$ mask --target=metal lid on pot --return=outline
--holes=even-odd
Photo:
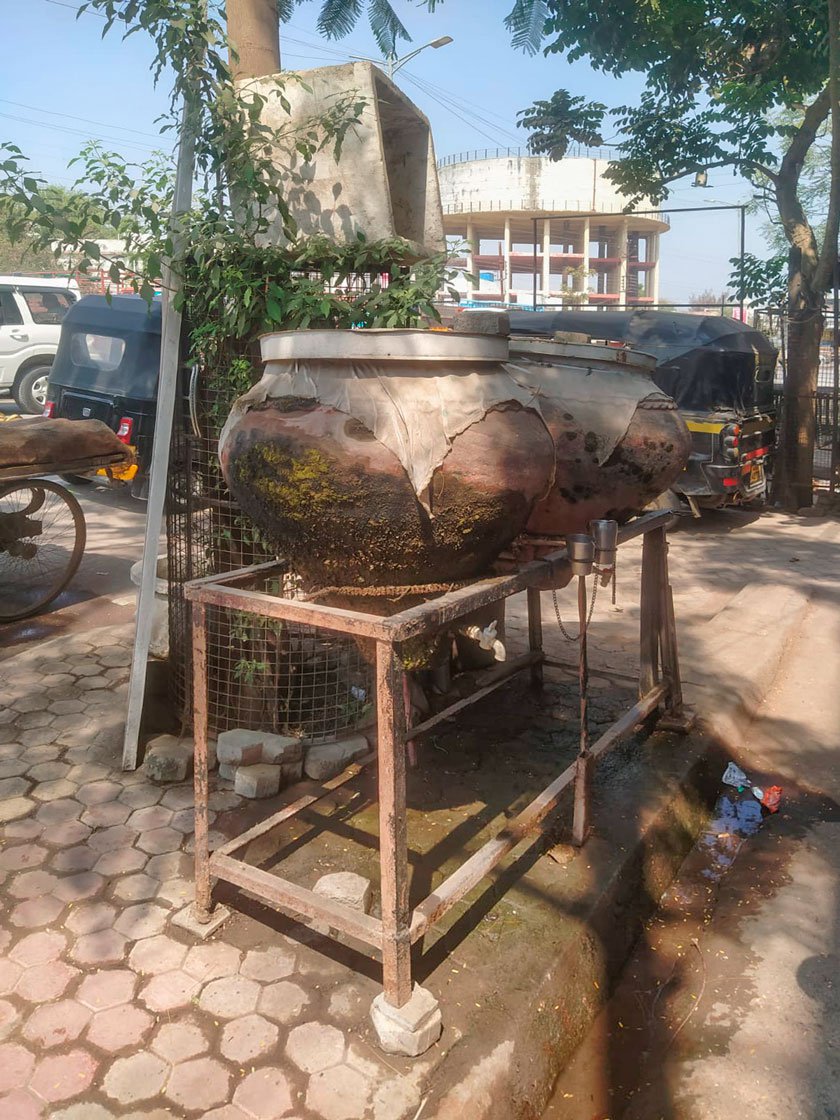
[[[502,362],[508,358],[508,339],[480,334],[455,333],[420,329],[381,329],[335,330],[319,330],[281,331],[263,335],[260,340],[263,361],[292,361],[302,359],[325,361],[375,361],[380,360],[414,362]]]
[[[536,361],[568,363],[576,365],[589,364],[593,362],[606,363],[614,367],[623,367],[635,373],[650,376],[656,368],[657,362],[655,356],[633,349],[595,343],[560,343],[538,338],[525,338],[511,337],[509,349],[511,358],[524,357]]]

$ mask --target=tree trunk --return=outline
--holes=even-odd
[[[813,461],[815,438],[815,399],[823,323],[821,300],[815,299],[810,307],[800,305],[788,313],[788,352],[779,458],[777,463],[775,493],[783,507],[791,511],[811,506],[813,501]]]
[[[256,78],[279,72],[281,64],[280,57],[279,24],[276,0],[227,0],[226,9],[228,37],[232,45],[230,60],[231,70],[235,79]]]

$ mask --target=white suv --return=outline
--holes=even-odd
[[[44,406],[50,368],[58,346],[62,320],[69,307],[81,297],[76,280],[19,276],[0,276],[0,393],[10,390],[22,412],[40,413]]]

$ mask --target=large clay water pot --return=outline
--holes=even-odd
[[[310,582],[331,585],[387,586],[463,580],[487,572],[494,559],[523,529],[537,501],[547,495],[556,457],[552,439],[530,392],[519,387],[502,366],[508,352],[506,339],[418,330],[282,332],[262,339],[265,375],[253,389],[236,403],[219,442],[224,477],[239,504]]]

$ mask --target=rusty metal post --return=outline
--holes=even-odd
[[[529,648],[532,653],[543,653],[543,641],[541,603],[541,594],[539,588],[527,588],[527,597],[529,642]],[[532,687],[537,690],[542,690],[544,677],[542,661],[536,661],[531,665],[530,676]]]
[[[656,530],[645,533],[643,541],[641,583],[640,622],[640,650],[639,695],[644,697],[659,681],[659,653],[661,585],[660,567],[659,563],[660,551],[655,540]]]
[[[687,732],[693,719],[685,714],[682,692],[673,593],[669,578],[667,530],[663,527],[652,532],[658,553],[658,565],[660,576],[660,644],[663,681],[667,689],[664,700],[665,713],[658,725],[660,729]]]
[[[386,1001],[399,1008],[410,1000],[412,988],[410,924],[406,804],[406,748],[404,739],[406,723],[402,685],[402,670],[391,642],[378,641],[376,648],[376,683],[378,726],[378,774],[382,924],[383,985]]]
[[[205,925],[210,921],[213,905],[209,861],[208,780],[209,776],[208,755],[207,660],[207,621],[205,604],[193,602],[192,608],[193,704],[194,755],[194,783],[195,799],[194,822],[195,900],[193,910],[196,921]]]
[[[580,723],[579,752],[576,762],[574,797],[573,832],[572,841],[575,846],[582,846],[589,831],[591,779],[591,764],[588,719],[588,660],[587,637],[587,598],[585,576],[579,575],[578,580],[579,652],[579,719]]]

